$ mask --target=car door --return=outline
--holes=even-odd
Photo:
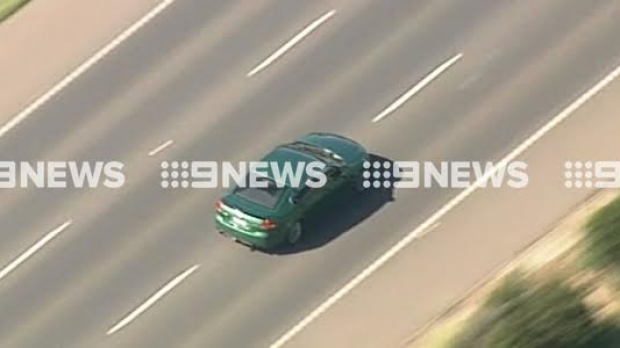
[[[325,185],[322,191],[322,197],[326,196],[332,193],[340,187],[346,180],[343,170],[341,168],[333,166],[327,166],[324,172],[327,180]]]
[[[294,198],[296,202],[297,207],[301,214],[303,214],[322,202],[324,198],[328,196],[336,190],[341,185],[344,180],[343,174],[339,167],[326,167],[324,173],[326,177],[325,185],[315,188],[305,185],[296,194]]]
[[[306,185],[298,190],[294,197],[295,205],[299,215],[303,215],[315,205],[322,195],[320,191],[324,188],[314,188],[310,186]]]

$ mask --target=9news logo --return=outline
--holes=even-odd
[[[616,189],[620,188],[620,161],[566,161],[564,164],[564,183],[567,188],[579,188]]]

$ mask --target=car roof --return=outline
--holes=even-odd
[[[241,204],[240,208],[245,211],[252,212],[261,216],[265,214],[264,209],[272,210],[277,208],[282,201],[282,198],[286,196],[285,192],[293,186],[290,180],[283,182],[279,182],[285,186],[268,194],[270,190],[265,188],[245,189],[236,188],[228,195],[228,199],[234,201],[234,204],[238,206]],[[269,162],[269,167],[257,169],[257,175],[266,177],[275,184],[280,177],[273,171],[279,169],[280,173],[282,172],[285,164],[291,166],[295,170],[299,163],[308,163],[320,160],[311,155],[289,147],[285,144],[277,147],[261,159],[260,162]],[[299,183],[303,184],[309,179],[304,169],[301,174]],[[241,203],[239,197],[244,200]]]
[[[285,165],[291,166],[295,170],[299,164],[307,164],[313,162],[322,162],[318,158],[306,153],[289,147],[285,144],[277,147],[261,159],[262,162],[270,162],[270,164],[266,170],[260,171],[265,173],[267,177],[275,181],[279,180],[279,176],[273,171],[279,169],[281,174]],[[305,182],[308,178],[304,170],[301,179],[301,183]],[[285,186],[291,186],[291,182],[285,182]]]

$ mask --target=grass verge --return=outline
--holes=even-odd
[[[0,22],[1,22],[17,11],[19,9],[31,0],[0,0]]]
[[[597,335],[592,340],[601,341],[590,347],[620,347],[620,287],[615,284],[612,271],[618,267],[620,258],[616,257],[620,248],[617,237],[620,226],[620,190],[606,190],[593,197],[573,211],[555,225],[548,234],[529,248],[514,260],[497,272],[463,300],[453,306],[429,327],[414,336],[409,342],[408,348],[454,348],[463,337],[474,336],[481,337],[476,332],[476,327],[487,329],[497,327],[497,321],[490,315],[490,321],[483,321],[485,312],[492,314],[489,310],[493,296],[510,297],[514,292],[497,292],[510,276],[518,272],[523,272],[530,284],[518,294],[531,292],[532,285],[542,283],[551,278],[562,279],[565,286],[577,288],[587,287],[583,301],[588,309],[592,309],[593,317],[596,322],[596,329]],[[562,294],[566,292],[566,288],[554,287],[550,293]],[[525,325],[521,323],[518,328],[512,331],[521,331]],[[520,314],[531,315],[526,309]],[[542,314],[553,312],[547,308]],[[543,310],[545,301],[541,301]],[[533,321],[539,318],[529,318]]]

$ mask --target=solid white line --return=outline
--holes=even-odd
[[[604,78],[548,122],[502,159],[499,163],[468,187],[462,191],[420,225],[371,264],[358,275],[352,279],[288,331],[269,347],[274,348],[280,348],[289,341],[324,312],[388,261],[427,229],[437,223],[444,216],[478,189],[496,173],[498,169],[506,166],[544,136],[573,114],[577,110],[620,75],[620,65]]]
[[[153,156],[164,150],[164,149],[173,144],[173,140],[168,140],[151,151],[149,152],[149,156]]]
[[[142,27],[154,18],[169,6],[176,0],[164,0],[152,9],[140,19],[125,30],[70,73],[57,83],[49,90],[38,98],[23,110],[16,115],[0,128],[0,138],[7,133],[27,118],[40,107],[65,88],[76,79],[94,65],[101,60]]]
[[[70,219],[64,223],[56,228],[52,231],[47,234],[28,249],[4,268],[0,272],[0,281],[29,258],[51,241],[73,223]]]
[[[266,59],[247,74],[247,77],[251,77],[272,63],[284,54],[296,44],[307,36],[325,22],[333,16],[336,12],[336,10],[331,10],[322,16],[311,23],[295,36]]]
[[[394,111],[405,103],[409,99],[419,92],[453,65],[460,59],[462,58],[463,54],[459,53],[445,62],[434,70],[423,79],[414,86],[385,109],[382,112],[372,119],[372,122],[375,123],[379,121]]]
[[[107,331],[107,335],[113,334],[128,324],[136,318],[169,292],[171,291],[188,277],[199,267],[199,265],[195,265],[182,273],[175,278],[159,290],[142,304],[127,316]]]
[[[435,223],[426,229],[416,235],[416,239],[418,239],[422,238],[432,232],[442,224],[439,222],[437,222]]]

